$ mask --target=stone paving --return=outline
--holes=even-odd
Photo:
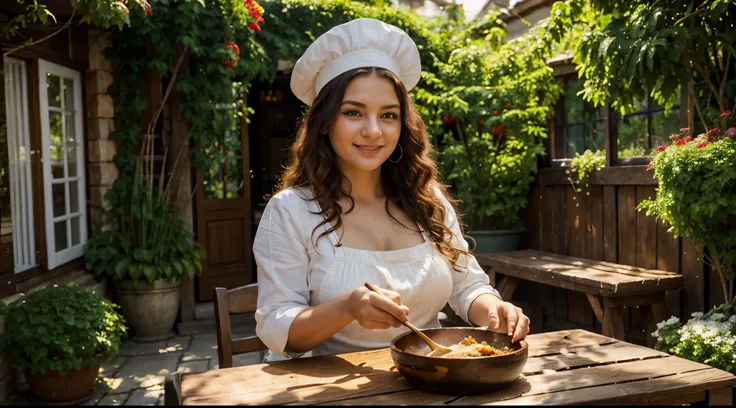
[[[117,360],[107,362],[100,368],[100,380],[91,399],[81,405],[163,405],[164,395],[163,385],[166,374],[177,371],[182,372],[201,371],[218,368],[216,330],[211,326],[211,330],[190,335],[180,335],[168,340],[149,343],[142,343],[126,340],[121,345]],[[233,367],[260,363],[264,354],[257,352],[233,356]],[[30,393],[26,386],[6,402],[7,405],[35,405],[30,399]],[[254,320],[252,323],[232,330],[238,337],[254,334]]]

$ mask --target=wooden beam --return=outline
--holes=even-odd
[[[631,165],[629,166],[624,166],[606,167],[592,174],[589,180],[589,184],[594,185],[658,185],[657,180],[653,177],[653,173],[646,171],[646,165]],[[552,168],[544,168],[539,170],[539,178],[543,186],[564,185],[569,185],[570,183],[565,172],[568,168],[558,167]]]

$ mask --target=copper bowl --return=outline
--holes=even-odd
[[[397,370],[413,385],[423,390],[440,393],[459,394],[470,394],[492,392],[507,386],[517,379],[522,372],[528,358],[528,345],[524,340],[512,344],[510,336],[494,332],[481,328],[453,327],[421,330],[430,338],[441,345],[450,346],[458,343],[470,335],[479,343],[483,341],[495,348],[507,347],[514,351],[506,355],[471,358],[447,358],[426,356],[431,350],[427,344],[412,331],[396,337],[390,342],[390,353]]]

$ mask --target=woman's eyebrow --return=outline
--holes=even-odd
[[[358,107],[364,108],[367,106],[364,104],[359,102],[348,100],[342,101],[342,105],[349,104],[354,105]],[[392,104],[390,105],[386,105],[381,108],[384,109],[392,109],[396,108],[397,109],[401,107],[397,104]]]

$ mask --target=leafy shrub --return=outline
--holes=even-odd
[[[724,132],[714,128],[694,138],[689,135],[689,129],[682,129],[680,133],[671,136],[673,145],[657,147],[658,152],[650,164],[658,181],[658,186],[655,199],[641,201],[637,209],[646,211],[647,215],[654,215],[666,225],[670,225],[675,237],[685,236],[694,244],[705,249],[705,260],[720,275],[725,300],[733,297],[733,274],[736,267],[736,228],[728,222],[736,215],[736,144],[736,128],[731,128]]]
[[[6,330],[0,336],[0,351],[9,356],[13,366],[23,371],[28,369],[32,373],[54,370],[63,375],[72,370],[88,366],[96,366],[98,357],[108,359],[117,356],[121,339],[126,332],[124,319],[117,311],[118,306],[87,289],[72,284],[65,286],[53,285],[24,296],[7,306]]]

